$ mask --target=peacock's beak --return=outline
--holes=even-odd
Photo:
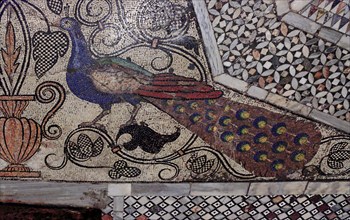
[[[49,25],[53,27],[57,27],[60,28],[60,20],[56,20],[51,22],[50,20]]]

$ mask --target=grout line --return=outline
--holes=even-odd
[[[251,182],[249,182],[249,183],[246,194],[248,197],[249,193],[251,186]]]
[[[303,191],[303,193],[304,195],[309,185],[309,181],[307,181],[307,183]]]

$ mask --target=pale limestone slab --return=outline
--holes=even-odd
[[[107,184],[74,183],[66,183],[22,181],[12,181],[0,180],[0,202],[7,202],[20,203],[35,204],[58,205],[67,205],[77,207],[91,207],[103,209],[108,205],[109,200],[107,196]]]
[[[246,92],[248,90],[248,86],[250,86],[246,82],[233,77],[227,74],[222,74],[220,75],[215,77],[214,80],[214,81],[223,85],[231,89],[242,92]]]
[[[338,46],[344,48],[348,50],[350,50],[350,36],[344,35],[343,35],[341,39],[339,41],[337,45]]]
[[[113,214],[113,220],[123,220],[124,218],[123,219],[124,215],[123,217],[124,213],[123,211],[116,211],[118,212],[113,212],[112,216]]]
[[[114,197],[113,200],[113,210],[117,212],[119,212],[117,211],[123,212],[124,208],[124,197],[122,196],[116,196],[118,197]]]
[[[310,114],[309,116],[314,119],[321,122],[339,129],[348,133],[350,133],[350,123],[339,119],[334,117],[330,115],[319,111],[315,109],[313,109]]]
[[[264,182],[260,183],[256,182],[257,183],[251,183],[249,190],[248,195],[287,195],[292,194],[294,195],[301,194],[304,192],[306,185],[307,187],[307,182],[305,181],[297,181],[295,182],[268,182],[270,183]]]
[[[336,181],[332,182],[309,182],[307,187],[305,191],[305,194],[350,194],[350,182],[348,181]]]
[[[214,76],[224,73],[224,69],[219,52],[214,33],[208,13],[206,4],[204,0],[195,1],[197,0],[193,1],[192,1],[194,9],[195,12],[197,17],[199,26],[202,34],[202,38],[204,45],[209,64],[211,68],[211,75]]]
[[[299,12],[301,10],[310,3],[313,1],[311,0],[293,0],[290,5],[291,10],[296,11],[294,12]]]
[[[277,94],[271,93],[270,92],[266,98],[266,101],[272,104],[283,107],[283,108],[287,108],[286,107],[289,101],[288,99],[284,97]]]
[[[295,113],[300,114],[304,116],[308,116],[310,113],[312,109],[312,108],[307,106],[303,104],[301,104],[298,102],[289,100],[285,108]]]
[[[116,196],[114,197],[122,196],[131,195],[131,184],[108,184],[108,196]]]
[[[255,86],[252,86],[248,89],[247,94],[250,96],[258,99],[263,100],[267,97],[268,93],[269,92],[259,87]]]
[[[327,27],[322,27],[318,35],[320,37],[331,42],[336,44],[341,38],[344,35],[340,32],[339,32]]]
[[[321,25],[317,24],[318,23],[312,21],[307,18],[306,18],[301,15],[297,14],[293,12],[288,12],[282,19],[282,21],[286,22],[288,24],[307,32],[311,34],[314,34],[320,29]]]
[[[164,183],[153,183],[147,184],[139,183],[136,183],[132,184],[132,195],[140,196],[153,195],[158,195],[163,196],[161,195],[168,196],[180,196],[189,195],[190,191],[190,184],[186,183],[176,183],[172,184]]]
[[[206,196],[225,195],[246,195],[248,191],[249,185],[249,183],[243,182],[241,183],[238,182],[234,183],[195,183],[191,184],[191,190],[190,195],[197,196]]]
[[[286,14],[288,11],[289,13],[290,8],[289,5],[289,1],[287,0],[276,0],[275,4],[276,2],[277,15],[280,16]]]

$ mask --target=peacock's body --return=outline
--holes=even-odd
[[[135,107],[131,117],[133,120],[141,101],[148,101],[170,115],[180,123],[203,139],[213,148],[241,164],[244,168],[258,176],[285,176],[303,167],[317,152],[321,136],[312,123],[301,121],[257,107],[236,103],[222,96],[222,92],[194,79],[165,73],[156,75],[127,60],[116,57],[97,59],[93,59],[77,21],[72,18],[63,18],[60,25],[69,32],[73,47],[67,70],[67,84],[74,95],[86,101],[100,105],[103,111],[95,120],[87,125],[92,125],[109,113],[113,103],[127,102]]]

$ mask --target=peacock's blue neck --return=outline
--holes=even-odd
[[[72,43],[72,51],[70,59],[68,65],[68,70],[76,71],[80,69],[80,70],[88,68],[94,62],[92,58],[91,59],[91,54],[88,48],[88,46],[83,34],[81,30],[80,29],[76,29],[69,32]]]

